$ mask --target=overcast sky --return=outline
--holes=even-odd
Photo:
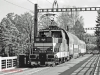
[[[22,14],[26,12],[30,12],[31,14],[30,10],[33,11],[34,11],[34,4],[30,3],[29,1],[33,2],[34,3],[38,3],[39,7],[42,8],[51,8],[52,6],[52,4],[54,0],[31,0],[27,1],[29,0],[0,0],[0,20],[8,14],[6,13],[14,12],[16,14]],[[58,4],[60,8],[63,7],[69,6],[84,7],[96,7],[100,6],[100,0],[57,0]],[[80,12],[80,15],[82,15],[84,19],[84,26],[85,28],[90,27],[94,27],[96,24],[95,19],[96,21],[97,16],[97,12],[95,11],[91,11],[87,12],[89,11],[83,11],[85,12]],[[92,33],[94,32],[90,30],[90,31],[87,32]],[[9,2],[7,2],[8,1],[9,1]],[[10,3],[9,3],[10,2],[12,2]],[[13,5],[14,4],[16,5]]]

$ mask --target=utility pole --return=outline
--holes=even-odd
[[[34,14],[34,39],[37,35],[38,29],[37,23],[38,25],[37,21],[38,23],[37,15],[38,17],[38,13],[37,4],[35,4],[35,8],[33,9],[35,9]]]

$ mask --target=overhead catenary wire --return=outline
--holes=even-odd
[[[33,4],[36,4],[34,3],[29,0],[26,0],[29,2]],[[40,8],[42,7],[37,6]]]
[[[51,1],[45,0],[47,1],[51,4],[54,4],[50,2]]]
[[[6,0],[3,0],[6,2],[16,6],[27,10],[31,11],[33,11],[29,9],[18,5],[13,3]]]

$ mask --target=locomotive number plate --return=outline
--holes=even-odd
[[[40,51],[38,52],[40,53],[45,53],[47,52],[42,50]]]

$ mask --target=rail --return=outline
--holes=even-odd
[[[99,58],[100,55],[93,55],[95,56],[91,56],[93,57],[91,58],[82,65],[81,67],[74,71],[75,72],[70,75],[74,75],[72,74],[76,75],[97,75],[98,65],[97,65],[99,62],[100,56]]]
[[[16,68],[17,64],[17,56],[13,56],[15,57],[0,57],[0,71],[11,69],[12,69]]]
[[[97,74],[97,70],[99,66],[98,65],[100,61],[99,62],[100,56],[100,54],[98,58],[98,59],[94,66],[93,71],[92,69],[91,75],[96,75]]]

